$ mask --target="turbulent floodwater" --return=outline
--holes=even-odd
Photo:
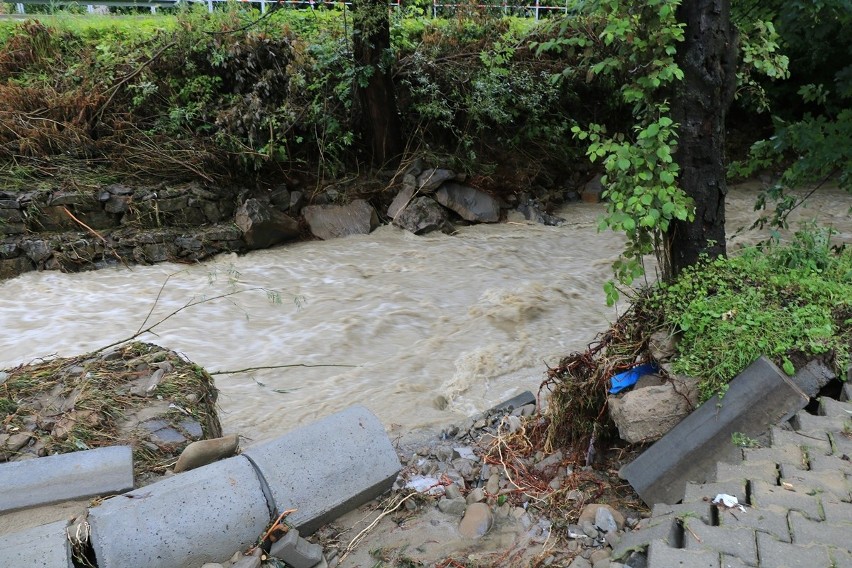
[[[458,234],[418,237],[388,226],[369,235],[325,242],[306,242],[241,256],[225,255],[210,262],[189,267],[173,264],[109,269],[78,274],[30,273],[0,284],[0,369],[41,357],[77,355],[134,334],[151,311],[149,326],[191,302],[242,290],[246,292],[186,308],[140,338],[176,350],[212,372],[281,365],[342,365],[338,367],[295,367],[217,375],[224,430],[259,440],[358,402],[367,406],[390,428],[412,430],[439,426],[493,405],[525,389],[537,390],[547,368],[567,353],[581,349],[617,315],[605,305],[602,285],[622,244],[617,234],[596,232],[596,219],[605,210],[600,205],[574,204],[559,213],[568,220],[562,228],[512,223],[461,228]],[[804,218],[816,216],[840,230],[837,241],[852,242],[852,225],[848,213],[852,197],[840,191],[824,191],[797,215]],[[753,217],[754,189],[736,188],[729,199],[729,234]],[[734,238],[733,244],[757,241],[760,235],[749,232]],[[257,287],[276,291],[282,303],[273,303],[264,291],[247,291]]]

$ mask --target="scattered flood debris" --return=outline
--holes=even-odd
[[[215,408],[217,393],[213,380],[204,369],[181,358],[177,353],[152,344],[135,342],[103,351],[66,358],[57,358],[20,366],[0,372],[0,461],[13,461],[115,445],[132,445],[137,484],[165,472],[172,465],[186,446],[193,441],[221,436],[221,427]]]

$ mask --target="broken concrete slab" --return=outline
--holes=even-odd
[[[219,562],[229,559],[236,549],[245,549],[256,541],[270,521],[270,510],[259,479],[252,464],[245,457],[237,456],[186,472],[108,500],[89,510],[88,518],[91,528],[91,541],[99,568],[195,568],[207,562]]]
[[[686,482],[706,482],[714,471],[716,461],[736,458],[740,451],[731,441],[732,434],[736,432],[755,438],[765,433],[770,427],[786,420],[808,403],[809,399],[790,379],[767,358],[761,356],[730,383],[724,398],[713,397],[686,418],[635,460],[623,468],[621,474],[633,487],[646,503],[675,503],[683,499]]]
[[[286,518],[288,522],[303,534],[310,534],[327,522],[379,496],[391,487],[402,466],[381,422],[364,406],[354,406],[292,431],[272,441],[247,448],[242,455],[249,458],[267,484],[275,509],[279,512],[289,509],[297,510]]]
[[[269,554],[274,557],[284,561],[290,568],[312,568],[320,563],[323,559],[323,550],[321,546],[307,541],[301,537],[298,530],[294,529],[290,529],[282,538],[272,544],[270,550]]]
[[[130,490],[134,487],[132,452],[130,446],[115,446],[0,464],[0,486],[3,490],[0,494],[0,514],[18,509],[88,497],[108,495]]]
[[[835,373],[820,360],[814,359],[809,362],[796,373],[792,378],[793,382],[806,394],[812,398],[816,397],[822,387],[823,387],[836,377]]]

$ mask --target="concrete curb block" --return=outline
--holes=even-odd
[[[89,510],[89,520],[91,527],[91,542],[100,568],[196,568],[208,562],[221,562],[229,558],[236,549],[244,549],[254,543],[270,521],[268,505],[254,467],[246,458],[238,456],[181,474],[109,500]]]
[[[716,462],[742,456],[741,450],[731,442],[732,433],[738,432],[750,437],[758,437],[774,425],[787,420],[808,403],[809,397],[789,378],[768,359],[761,356],[729,383],[729,387],[723,399],[716,396],[707,401],[632,462],[623,467],[620,474],[627,480],[646,503],[676,503],[683,498],[687,481],[704,482],[713,473]]]
[[[23,567],[32,568],[72,568],[71,550],[66,534],[68,524],[65,520],[52,523],[39,526],[0,537],[0,566],[11,568]]]
[[[21,461],[0,464],[0,513],[23,508],[81,498],[118,493],[132,489],[134,485],[132,454],[130,446],[114,446],[96,449]]]
[[[391,487],[402,467],[383,426],[374,414],[362,406],[354,406],[316,422],[292,431],[273,441],[247,448],[242,454],[252,461],[267,484],[277,511],[298,509],[286,519],[303,534],[310,534],[324,524],[382,494]]]

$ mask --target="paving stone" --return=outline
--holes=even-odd
[[[841,393],[840,400],[844,402],[852,401],[852,379],[848,379],[844,385]],[[849,374],[852,375],[852,367],[849,368]]]
[[[835,547],[848,548],[852,542],[852,524],[846,523],[819,522],[810,520],[797,511],[791,511],[788,517],[789,521],[793,544],[806,545],[814,543],[820,543]]]
[[[829,548],[829,554],[833,562],[833,568],[852,568],[852,552],[843,548]]]
[[[804,411],[800,411],[796,415],[793,421],[796,430],[806,435],[813,436],[820,436],[829,431],[838,432],[843,430],[845,418],[839,417],[817,416],[812,415]]]
[[[852,475],[852,460],[845,460],[838,456],[821,456],[813,456],[809,459],[810,465],[810,470],[815,472],[824,471],[839,471],[844,473],[847,475]]]
[[[776,462],[747,461],[743,461],[738,464],[733,464],[722,462],[717,462],[716,466],[715,481],[720,482],[755,480],[759,479],[771,484],[777,483],[779,474]]]
[[[786,510],[779,510],[759,509],[752,507],[748,507],[745,512],[736,509],[728,510],[719,510],[718,515],[719,526],[727,528],[746,527],[759,531],[765,532],[782,541],[791,542]]]
[[[756,533],[758,553],[760,557],[761,567],[772,568],[827,568],[831,566],[827,547],[817,544],[809,546],[800,546],[778,541],[765,533]]]
[[[721,557],[721,568],[744,568],[747,566],[743,561],[738,558],[723,554]]]
[[[776,507],[789,510],[800,511],[810,518],[818,520],[822,519],[820,498],[786,490],[779,486],[774,486],[758,480],[751,484],[751,497],[752,505],[761,509]]]
[[[840,500],[850,501],[850,485],[841,471],[802,471],[787,464],[780,465],[781,481],[791,484],[796,492],[814,495],[823,492],[831,493]]]
[[[739,558],[749,566],[757,566],[758,560],[754,529],[745,526],[733,528],[716,527],[707,525],[694,518],[688,518],[684,521],[686,529],[684,533],[684,548],[688,550],[707,550],[731,555]]]
[[[617,560],[624,558],[634,551],[643,551],[654,541],[663,542],[666,546],[681,547],[682,537],[682,530],[673,517],[656,523],[626,532],[613,548],[612,559]]]
[[[662,541],[652,541],[649,547],[648,558],[648,568],[675,568],[679,567],[688,568],[720,568],[720,554],[704,550],[697,551],[674,548],[670,547]]]
[[[786,444],[796,445],[800,447],[805,447],[809,456],[814,454],[817,451],[825,455],[831,455],[831,445],[826,432],[820,435],[808,436],[796,431],[786,430],[774,426],[771,430],[771,436],[772,446],[775,447]]]
[[[692,516],[698,518],[706,524],[713,524],[713,505],[708,502],[701,501],[695,502],[672,505],[664,504],[655,504],[652,509],[651,519],[654,520],[664,517],[669,517],[682,518],[686,516]]]
[[[795,465],[801,469],[807,469],[806,464],[805,457],[801,448],[795,445],[789,444],[783,446],[768,448],[744,448],[743,453],[745,461],[766,461],[778,464],[787,463]]]
[[[727,494],[737,497],[740,503],[745,504],[747,501],[745,482],[729,481],[730,482],[697,484],[690,482],[686,484],[683,500],[684,503],[692,503],[702,501],[706,499],[713,500],[717,494]]]
[[[820,397],[819,415],[834,418],[839,418],[843,420],[847,420],[852,419],[852,403],[839,401],[828,397]]]
[[[852,525],[852,503],[844,502],[839,503],[835,502],[829,502],[823,501],[823,509],[826,522],[838,524],[847,523]],[[850,536],[850,540],[852,541],[852,536]]]
[[[848,458],[852,457],[852,439],[846,433],[840,432],[829,432],[829,437],[832,443],[833,455],[840,457],[844,457]]]

